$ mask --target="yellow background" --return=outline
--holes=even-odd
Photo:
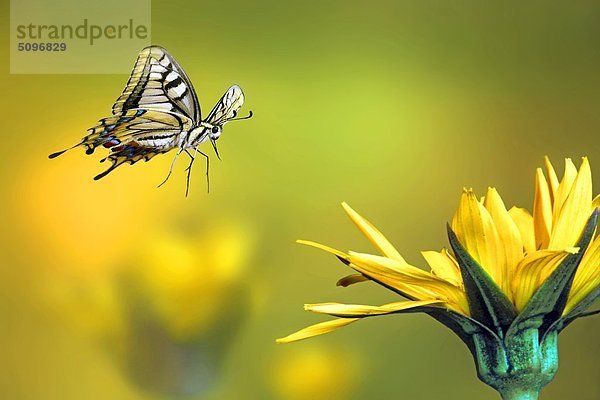
[[[600,73],[600,5],[597,1],[552,2],[484,2],[326,1],[183,2],[154,0],[152,11],[152,41],[168,48],[190,76],[206,114],[230,84],[239,83],[247,95],[244,109],[256,112],[253,120],[229,123],[219,142],[222,162],[212,156],[211,193],[207,195],[202,162],[195,164],[190,197],[184,198],[184,162],[180,163],[169,183],[157,190],[169,167],[171,154],[119,169],[98,183],[91,180],[104,166],[78,149],[51,161],[46,155],[78,141],[97,120],[106,115],[127,80],[127,75],[8,75],[8,28],[3,32],[2,117],[0,323],[0,399],[176,399],[185,392],[198,399],[478,399],[498,396],[477,379],[470,354],[456,336],[426,315],[403,315],[368,319],[330,335],[290,345],[276,345],[273,339],[325,318],[303,312],[301,304],[325,301],[381,304],[398,298],[370,282],[342,290],[334,282],[349,271],[335,259],[293,243],[296,238],[311,239],[343,249],[373,251],[343,214],[339,202],[346,201],[380,228],[411,263],[425,265],[417,251],[445,247],[445,229],[465,185],[482,195],[489,184],[497,187],[508,205],[532,206],[534,170],[548,154],[561,171],[563,157],[589,156],[599,185]],[[560,371],[541,399],[600,399],[598,317],[577,320],[560,337]],[[8,2],[3,2],[2,25],[8,27]]]

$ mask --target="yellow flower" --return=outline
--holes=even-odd
[[[277,399],[286,400],[340,400],[348,398],[364,373],[361,369],[361,365],[355,352],[346,349],[329,346],[318,345],[314,344],[300,348],[292,347],[278,353],[269,370],[269,380]]]
[[[338,317],[338,319],[317,324],[278,340],[282,343],[303,339],[333,331],[364,317],[389,314],[420,311],[439,316],[441,311],[447,311],[453,318],[462,321],[462,317],[484,325],[502,339],[513,321],[523,322],[516,317],[528,307],[540,307],[543,302],[531,301],[534,296],[560,266],[576,263],[572,270],[575,275],[565,279],[564,285],[570,285],[553,310],[561,309],[552,322],[562,321],[557,325],[559,330],[585,311],[575,308],[587,307],[598,294],[600,283],[600,238],[592,231],[589,237],[591,244],[582,246],[582,235],[595,208],[600,206],[600,196],[593,199],[591,171],[587,158],[583,158],[579,172],[570,159],[566,159],[565,172],[560,183],[549,160],[545,158],[546,176],[541,169],[537,169],[533,214],[522,208],[507,209],[496,189],[490,187],[483,199],[478,199],[472,190],[464,190],[449,229],[451,238],[457,239],[452,252],[448,250],[422,252],[431,272],[409,264],[379,230],[344,202],[342,206],[352,221],[382,255],[375,255],[340,251],[314,242],[302,241],[297,242],[322,249],[336,256],[357,272],[341,279],[337,285],[346,286],[369,279],[399,294],[409,300],[377,306],[332,303],[306,304],[306,310]],[[501,317],[493,325],[484,317],[496,318],[494,307]],[[491,298],[493,304],[481,304]],[[487,315],[483,308],[492,309]],[[465,249],[466,255],[457,254]]]

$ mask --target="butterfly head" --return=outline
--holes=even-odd
[[[208,134],[210,139],[213,141],[215,141],[221,136],[222,130],[222,126],[218,125],[215,125],[211,127]]]
[[[224,125],[231,121],[248,119],[252,117],[252,112],[250,111],[249,115],[245,117],[238,117],[238,112],[244,102],[244,96],[241,88],[237,85],[232,85],[217,103],[209,114],[206,119],[202,120],[197,127],[193,129],[189,138],[188,146],[194,148],[209,139],[216,151],[216,142],[222,134]]]

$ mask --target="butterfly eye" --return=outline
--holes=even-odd
[[[219,133],[219,127],[217,126],[213,126],[211,130],[212,132],[212,133],[216,134]]]

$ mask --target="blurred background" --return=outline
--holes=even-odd
[[[562,173],[563,157],[590,156],[596,187],[600,184],[600,4],[596,1],[551,2],[399,1],[193,1],[152,1],[152,42],[166,47],[189,74],[206,113],[233,82],[241,85],[247,96],[243,110],[254,110],[254,119],[229,124],[219,142],[222,162],[212,155],[210,195],[199,163],[192,178],[190,196],[185,199],[185,163],[180,163],[169,183],[157,190],[169,167],[173,155],[158,156],[150,162],[122,167],[98,183],[91,178],[106,167],[78,149],[50,162],[46,155],[77,142],[98,119],[106,115],[127,81],[128,75],[8,75],[8,34],[3,33],[1,170],[0,389],[1,399],[284,399],[472,399],[497,398],[494,391],[478,381],[469,351],[451,332],[425,315],[403,315],[370,319],[329,335],[289,345],[276,345],[274,339],[326,318],[304,312],[302,304],[326,301],[377,304],[398,300],[393,294],[371,283],[345,288],[335,287],[336,280],[350,271],[331,257],[293,243],[302,237],[344,249],[373,251],[345,216],[338,203],[346,201],[379,227],[410,262],[423,266],[419,251],[445,247],[445,223],[452,217],[462,187],[473,187],[479,195],[489,186],[496,186],[507,204],[532,208],[534,171],[548,154]],[[599,318],[583,318],[561,334],[559,373],[541,395],[541,399],[600,399]],[[8,1],[3,1],[2,24],[8,26]]]

